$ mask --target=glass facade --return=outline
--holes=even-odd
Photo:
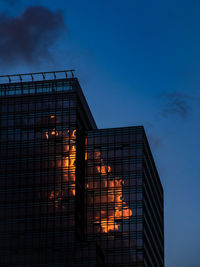
[[[87,224],[87,236],[89,240],[98,240],[105,254],[105,263],[109,266],[163,266],[163,208],[162,189],[149,147],[147,141],[143,127],[125,127],[123,128],[94,130],[88,132],[86,146],[86,159],[87,164],[86,173],[86,190]]]
[[[138,127],[123,128],[89,131],[87,143],[87,173],[86,177],[87,199],[87,230],[88,238],[92,240],[100,240],[100,244],[105,251],[105,260],[107,264],[117,266],[132,266],[138,262],[138,266],[142,266],[143,258],[143,200],[142,195],[143,189],[142,184],[142,158],[143,154],[142,137],[142,128]]]
[[[78,243],[83,240],[84,224],[82,220],[84,209],[84,167],[77,168],[84,159],[84,131],[95,127],[94,123],[85,115],[90,110],[80,105],[81,97],[76,79],[67,79],[65,80],[57,80],[18,84],[8,84],[9,91],[3,94],[0,99],[1,114],[1,129],[0,136],[1,144],[0,203],[1,213],[0,211],[1,266],[62,266],[66,266],[66,261],[76,265],[76,254],[86,250],[87,244],[83,247]],[[51,88],[48,92],[45,88]]]
[[[0,240],[0,266],[139,266],[164,266],[163,223],[163,191],[148,144],[143,127],[133,127],[98,130],[77,79],[73,77],[60,79],[47,80],[0,84],[0,156]]]

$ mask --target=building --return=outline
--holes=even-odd
[[[143,127],[124,127],[122,128],[93,130],[88,132],[87,139],[87,150],[86,189],[87,229],[87,236],[88,240],[98,240],[102,248],[105,252],[105,262],[110,266],[164,266],[163,201],[163,192],[162,187],[152,156]]]
[[[0,86],[1,156],[0,191],[0,266],[127,266],[164,266],[163,192],[162,187],[153,159],[143,127],[134,127],[110,129],[98,129],[81,89],[78,81],[73,71],[1,76],[2,82]]]

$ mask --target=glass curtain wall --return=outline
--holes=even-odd
[[[45,86],[49,86],[49,82],[43,83],[41,88],[41,84],[23,84],[23,94],[5,96],[0,98],[1,104],[1,130],[0,134],[1,144],[1,148],[0,199],[0,206],[1,210],[0,215],[1,255],[0,259],[2,266],[39,266],[36,264],[46,264],[50,266],[63,263],[72,256],[73,245],[68,245],[68,243],[74,244],[75,238],[75,227],[76,183],[76,98],[74,94],[70,92],[72,88],[69,82],[52,82],[52,87],[57,90],[50,94],[43,92]],[[30,86],[37,88],[37,94],[31,94]],[[10,90],[15,92],[16,88]]]
[[[131,127],[129,128],[103,129],[88,132],[86,143],[86,160],[87,164],[86,173],[86,190],[87,224],[87,236],[89,240],[99,240],[105,254],[105,262],[111,266],[132,266],[137,263],[137,266],[143,266],[143,180],[142,175],[143,153],[143,127]]]

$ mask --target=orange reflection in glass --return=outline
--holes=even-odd
[[[93,167],[94,175],[100,175],[100,179],[92,180],[88,181],[86,185],[86,189],[91,192],[95,192],[92,194],[88,194],[88,204],[94,207],[94,215],[89,213],[88,218],[89,221],[94,221],[95,224],[100,226],[97,231],[107,233],[110,231],[118,231],[120,226],[119,220],[129,219],[133,213],[131,209],[127,205],[123,198],[123,186],[124,182],[122,178],[117,177],[111,178],[111,166],[105,164],[103,160],[99,151],[97,151],[92,153],[88,153],[87,157],[89,161],[95,162],[96,166]],[[95,209],[99,205],[100,210]]]
[[[54,129],[50,131],[46,131],[45,134],[46,139],[50,139],[48,138],[55,136],[59,136],[59,131],[57,131]]]
[[[62,176],[63,182],[66,185],[61,187],[66,187],[63,189],[54,189],[56,190],[50,192],[49,196],[49,200],[50,200],[54,201],[55,205],[57,208],[65,197],[75,196],[76,191],[75,190],[75,183],[76,177],[75,172],[76,162],[75,164],[76,148],[76,131],[75,129],[71,130],[67,130],[59,131],[53,129],[50,131],[46,131],[45,134],[46,139],[51,139],[51,137],[60,137],[63,143],[62,150],[62,159],[56,159],[53,165],[53,162],[49,163],[53,166],[55,166],[58,168],[63,168],[63,172]],[[51,119],[56,117],[52,115],[49,117],[51,118]],[[61,186],[61,181],[60,184],[56,184],[56,186]],[[64,207],[64,204],[62,204],[62,207]]]

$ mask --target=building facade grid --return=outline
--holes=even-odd
[[[73,77],[63,78],[38,81],[6,83],[0,84],[0,139],[1,143],[0,150],[0,240],[0,266],[126,266],[164,266],[163,190],[143,127],[127,127],[98,130],[77,79]]]

